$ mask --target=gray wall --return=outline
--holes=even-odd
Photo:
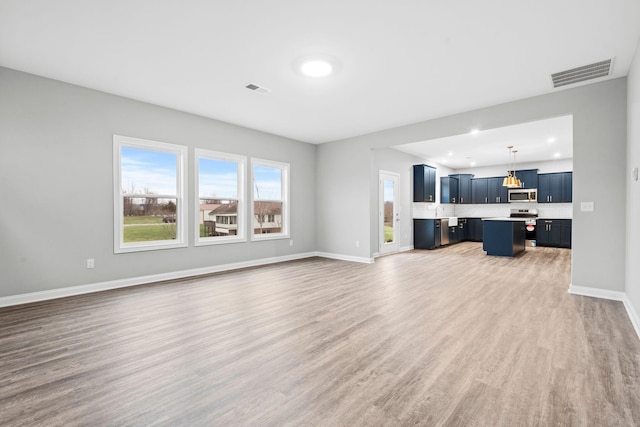
[[[400,220],[397,231],[397,236],[400,250],[413,247],[412,206],[413,195],[412,192],[412,164],[424,163],[424,160],[406,153],[391,149],[381,149],[372,151],[373,160],[372,175],[372,181],[377,182],[380,170],[394,172],[400,175],[399,180],[399,214]],[[374,254],[379,252],[380,236],[379,219],[378,214],[380,206],[379,195],[379,185],[373,185],[371,197],[371,252]]]
[[[315,196],[316,146],[298,142],[205,118],[143,103],[11,70],[0,67],[0,297],[85,284],[171,272],[315,251],[316,200]],[[186,248],[113,255],[112,138],[114,134],[185,145],[189,147],[188,195],[190,207],[194,205],[193,148],[198,147],[291,163],[291,236],[295,246],[289,246],[289,239],[195,247],[189,232],[190,247]],[[96,266],[93,270],[85,269],[85,258],[95,258]],[[193,224],[193,214],[188,212],[189,230]]]
[[[352,244],[356,240],[368,240],[371,233],[370,195],[377,182],[371,180],[371,149],[391,147],[396,145],[466,133],[472,128],[488,129],[570,114],[574,117],[574,140],[573,285],[617,291],[623,291],[625,280],[625,186],[620,184],[626,179],[626,77],[494,106],[321,145],[318,148],[318,251],[364,257],[371,256],[371,245],[357,248]],[[595,212],[585,213],[579,211],[581,201],[595,201]]]
[[[626,175],[627,190],[626,194],[627,208],[626,275],[626,293],[636,313],[640,314],[640,262],[640,247],[638,243],[640,239],[640,181],[633,181]],[[638,46],[628,78],[628,130],[626,171],[640,167],[640,45]]]
[[[574,216],[573,285],[623,291],[625,280],[625,226],[627,205],[624,196],[636,201],[629,203],[629,215],[638,210],[637,187],[626,189],[627,169],[626,152],[638,163],[638,120],[630,120],[628,148],[626,141],[627,82],[625,78],[580,87],[330,143],[315,146],[11,70],[0,68],[0,201],[0,297],[50,289],[316,251],[370,259],[377,247],[377,226],[372,208],[377,206],[377,168],[393,169],[382,150],[396,145],[468,132],[472,128],[487,129],[569,114],[574,116]],[[123,135],[180,144],[197,147],[230,152],[291,163],[292,238],[295,246],[281,240],[113,255],[112,134]],[[637,308],[640,304],[639,271],[630,262],[627,289]],[[630,114],[638,115],[638,65],[634,67],[630,92]],[[579,212],[580,201],[595,201],[595,213]],[[86,258],[96,258],[96,268],[88,271],[83,265]],[[630,217],[628,229],[637,238],[638,229]],[[189,176],[189,199],[193,203],[193,181]]]

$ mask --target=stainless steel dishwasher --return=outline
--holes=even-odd
[[[442,218],[441,221],[441,230],[440,228],[441,236],[441,245],[446,245],[450,243],[449,236],[449,219],[447,218]]]

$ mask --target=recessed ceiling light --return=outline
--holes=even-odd
[[[470,132],[471,135],[475,135],[479,134],[480,131],[477,129],[472,129]]]
[[[553,154],[554,158],[559,158],[561,155],[561,153],[557,152]]]
[[[549,138],[548,138],[547,142],[550,143],[550,144],[555,142],[556,140],[555,138],[551,137]]]
[[[308,60],[302,64],[300,69],[303,74],[307,76],[314,77],[324,77],[330,75],[334,67],[329,62],[322,60]]]
[[[476,162],[472,161],[470,164],[470,166],[476,166]]]
[[[448,152],[448,156],[453,156],[453,152]]]

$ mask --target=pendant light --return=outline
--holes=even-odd
[[[508,162],[508,168],[507,175],[503,181],[503,186],[510,188],[518,188],[522,187],[521,181],[516,177],[515,172],[515,155],[517,152],[517,150],[512,150],[514,146],[508,146],[509,153]],[[513,168],[511,162],[511,157],[513,153]]]

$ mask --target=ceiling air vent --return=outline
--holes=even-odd
[[[606,60],[583,66],[555,73],[551,75],[554,88],[606,76],[610,75],[612,67],[613,59],[608,59]]]
[[[271,90],[267,88],[260,86],[256,84],[250,83],[245,86],[246,88],[251,90],[257,93],[263,94],[267,94],[271,92]]]

